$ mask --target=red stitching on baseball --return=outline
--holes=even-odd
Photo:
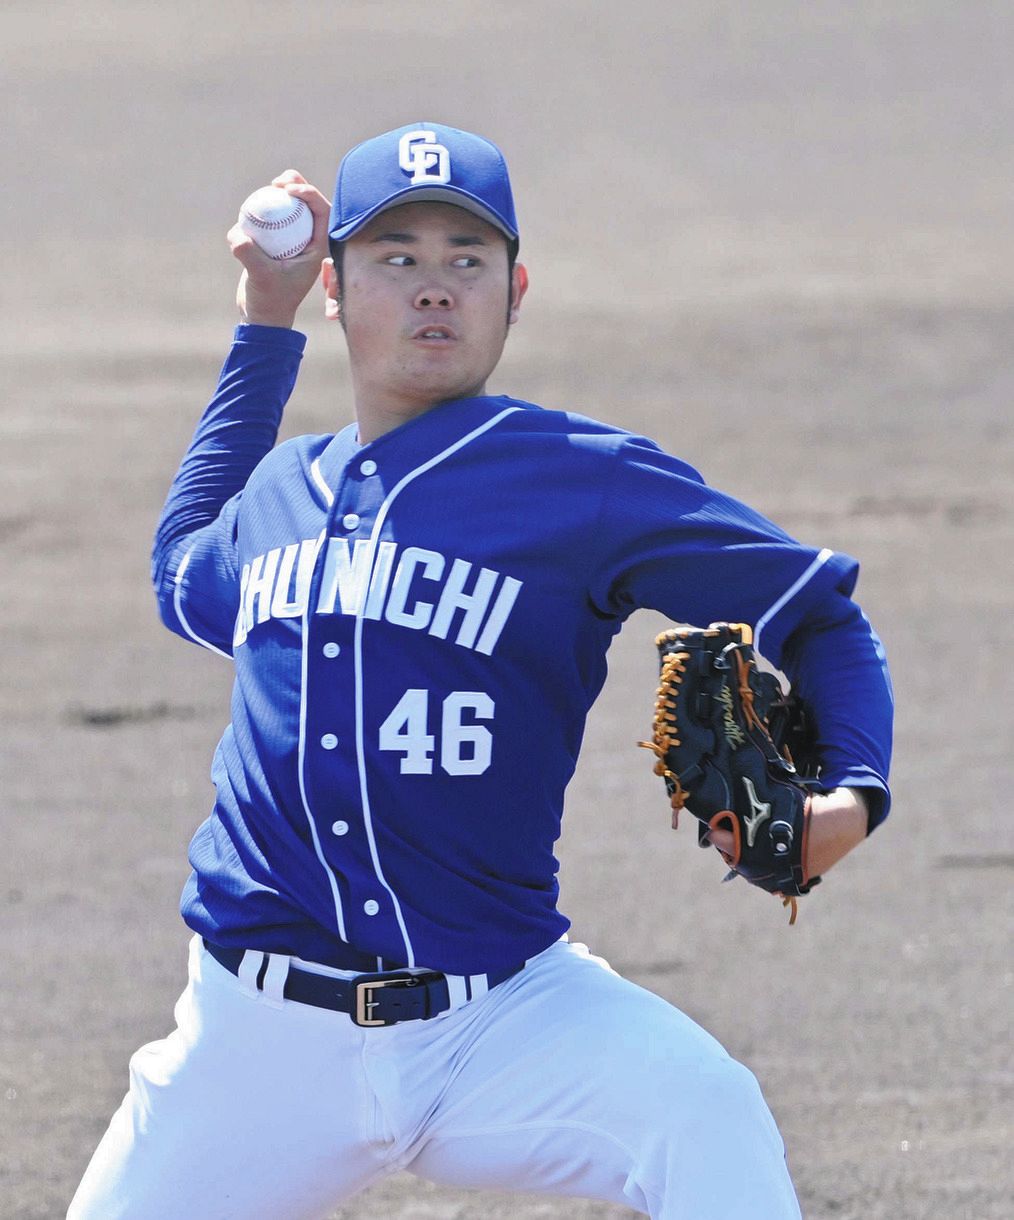
[[[293,246],[279,253],[269,256],[275,259],[283,259],[295,256],[303,251],[309,243],[309,239],[306,243],[298,246]]]
[[[281,220],[267,220],[260,216],[249,211],[245,211],[244,215],[256,225],[266,229],[281,229],[290,225],[302,215],[298,210]]]

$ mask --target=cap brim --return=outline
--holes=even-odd
[[[377,206],[329,232],[329,237],[335,241],[343,241],[347,239],[377,216],[388,210],[406,203],[423,202],[443,202],[459,207],[477,216],[496,228],[512,241],[517,241],[518,233],[502,218],[469,193],[449,185],[441,185],[430,187],[419,186],[407,188],[390,196]]]

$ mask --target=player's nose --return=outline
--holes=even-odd
[[[447,287],[431,284],[420,288],[416,295],[414,303],[416,308],[421,309],[434,308],[448,309],[453,308],[454,302],[453,296]]]

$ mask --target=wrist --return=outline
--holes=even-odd
[[[295,322],[295,312],[251,309],[240,311],[242,324],[272,327],[283,329],[293,329]]]

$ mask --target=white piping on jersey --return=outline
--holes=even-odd
[[[300,795],[316,854],[329,881],[335,909],[338,932],[343,941],[347,941],[340,893],[334,873],[323,853],[315,823],[312,816],[306,791],[304,769],[306,740],[308,645],[308,628],[311,611],[308,595],[302,618],[301,647],[302,651],[298,759],[298,771]],[[324,544],[327,531],[326,525],[315,542],[318,556]]]
[[[203,647],[223,657],[228,660],[232,660],[231,655],[204,639],[195,632],[187,619],[182,606],[182,579],[188,567],[194,547],[191,547],[186,553],[177,570],[174,582],[173,604],[178,621],[192,640]]]
[[[755,626],[753,647],[757,653],[761,652],[760,640],[763,630],[775,615],[813,578],[820,569],[835,553],[831,550],[826,548],[821,550],[811,564],[795,582],[758,620]]]
[[[406,952],[406,965],[413,968],[416,964],[414,951],[397,897],[384,876],[376,846],[366,780],[363,704],[362,639],[365,606],[360,605],[356,614],[354,650],[356,745],[361,797],[366,832],[375,873],[378,879],[391,898]],[[370,580],[377,560],[379,536],[394,500],[408,484],[496,425],[508,415],[520,411],[520,407],[510,407],[459,439],[438,454],[404,476],[393,488],[381,506],[370,535]]]
[[[334,494],[324,479],[320,469],[319,458],[312,461],[310,469],[312,478],[315,483],[322,494],[327,507],[332,507],[334,500]]]

